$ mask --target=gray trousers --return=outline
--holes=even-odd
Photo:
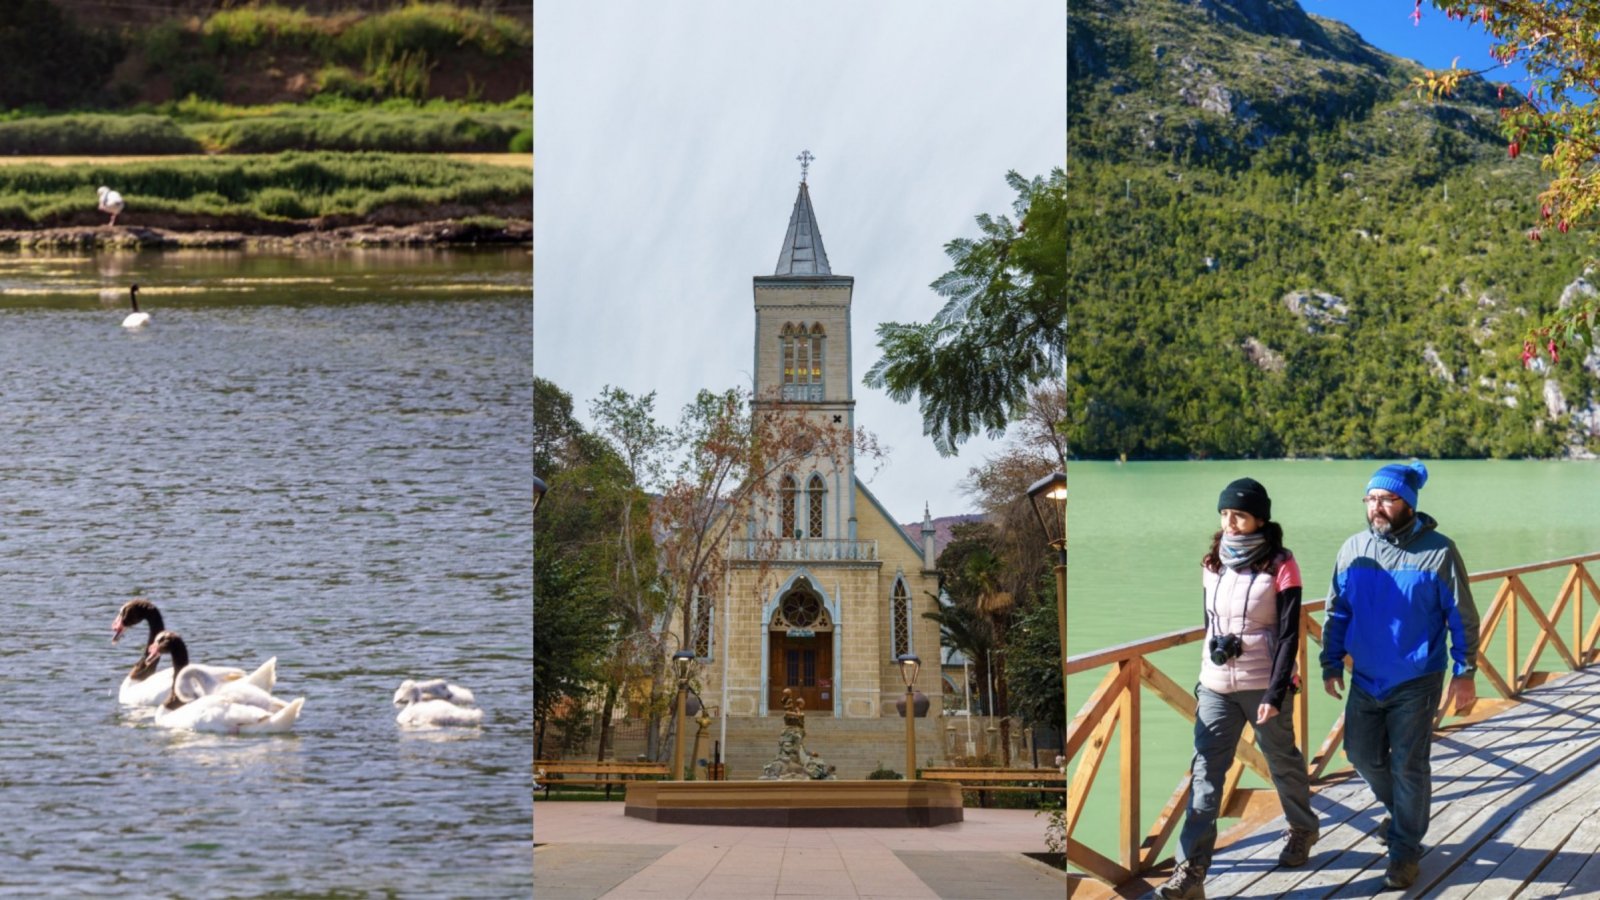
[[[1197,685],[1197,720],[1194,731],[1195,753],[1191,766],[1192,780],[1190,806],[1178,841],[1183,859],[1208,863],[1214,850],[1222,788],[1227,771],[1234,762],[1236,746],[1246,723],[1253,723],[1265,690],[1249,690],[1220,694]],[[1255,742],[1265,758],[1289,826],[1310,831],[1318,830],[1318,820],[1310,805],[1309,777],[1304,756],[1296,746],[1289,713],[1285,710],[1263,725],[1255,726]]]

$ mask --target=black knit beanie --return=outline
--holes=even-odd
[[[1242,478],[1229,483],[1222,491],[1218,501],[1218,512],[1228,509],[1234,509],[1246,512],[1264,521],[1271,520],[1271,501],[1265,488],[1258,482],[1250,478]]]

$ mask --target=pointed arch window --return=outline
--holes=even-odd
[[[910,610],[909,593],[903,577],[898,577],[894,584],[890,599],[892,654],[894,658],[911,653],[910,628]]]
[[[695,589],[693,600],[692,631],[690,645],[696,657],[702,659],[711,659],[713,607],[714,603],[708,586],[702,585]]]
[[[779,500],[780,508],[780,537],[787,538],[796,538],[796,514],[798,487],[793,476],[785,475],[780,482],[780,496]]]
[[[808,515],[806,537],[818,538],[824,536],[824,504],[826,493],[825,483],[819,474],[813,474],[808,484],[807,497]]]
[[[815,323],[808,329],[804,323],[790,323],[784,325],[780,332],[783,374],[783,399],[817,401],[822,400],[822,371],[824,330],[821,323]]]

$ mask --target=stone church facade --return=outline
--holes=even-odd
[[[895,706],[906,691],[895,658],[911,652],[923,662],[915,687],[931,702],[926,718],[919,722],[919,758],[944,755],[937,726],[941,710],[939,629],[922,615],[937,608],[938,577],[933,569],[934,534],[925,509],[923,534],[910,536],[857,476],[852,458],[838,465],[821,457],[779,474],[775,508],[760,511],[749,532],[777,537],[777,559],[763,564],[751,559],[754,542],[734,540],[729,575],[720,596],[699,599],[694,610],[692,644],[702,663],[697,679],[705,704],[725,710],[729,738],[724,753],[737,777],[748,777],[781,729],[781,692],[786,688],[803,698],[812,748],[840,766],[840,777],[863,777],[876,759],[903,762],[904,724]],[[755,320],[753,354],[755,396],[803,406],[806,413],[830,417],[834,424],[855,429],[854,368],[850,350],[854,277],[831,272],[806,182],[802,180],[774,274],[753,278]]]

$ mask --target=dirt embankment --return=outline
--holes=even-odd
[[[270,228],[253,227],[249,232],[204,228],[181,230],[142,226],[79,226],[24,230],[0,230],[0,250],[69,250],[230,249],[302,247],[466,246],[500,244],[531,244],[532,222],[525,220],[508,220],[498,224],[479,221],[443,220],[396,225],[372,224],[332,225],[328,223],[278,223]]]

